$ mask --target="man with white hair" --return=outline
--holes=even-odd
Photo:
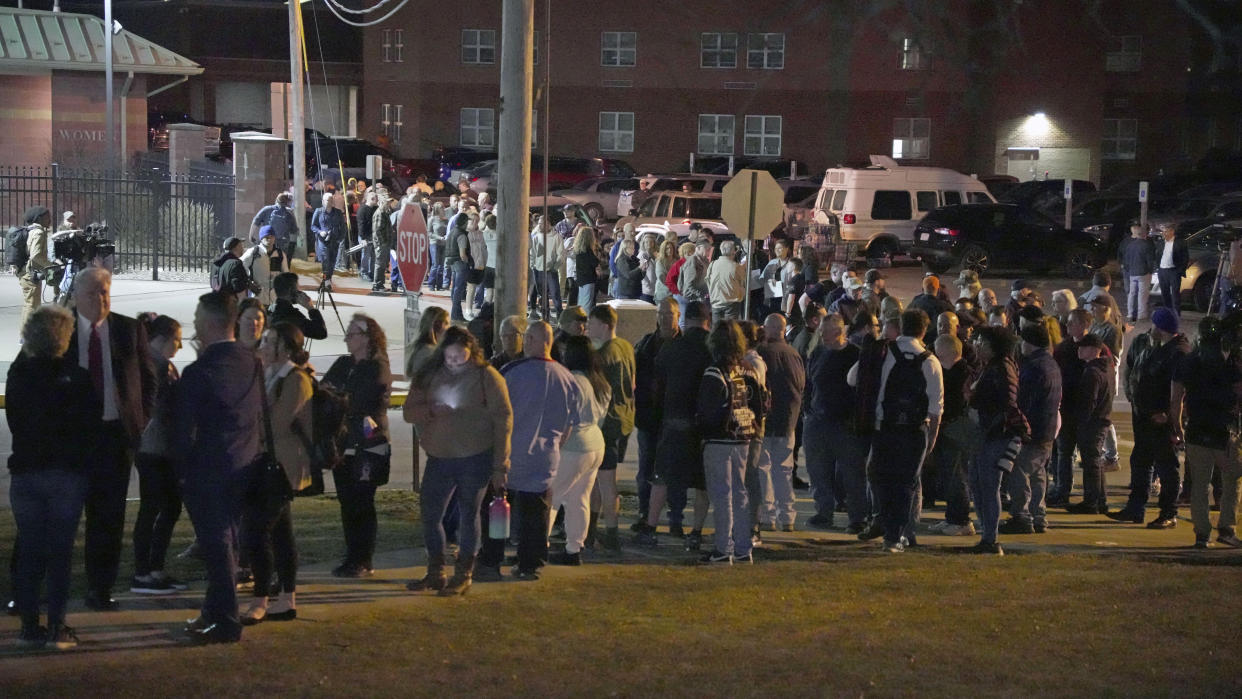
[[[500,324],[499,334],[501,347],[489,360],[492,367],[499,371],[507,364],[523,357],[524,346],[523,339],[528,327],[528,320],[523,315],[511,315],[505,317]]]
[[[722,319],[740,319],[747,286],[746,266],[736,261],[737,255],[737,245],[732,241],[726,240],[721,243],[721,255],[710,264],[707,273],[707,286],[712,309],[713,323],[717,323]]]
[[[316,257],[320,263],[325,289],[331,290],[331,280],[334,272],[340,244],[345,239],[345,221],[343,211],[335,206],[335,196],[331,193],[324,193],[322,197],[322,205],[312,214],[311,229],[314,234]]]

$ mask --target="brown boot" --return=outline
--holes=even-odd
[[[471,586],[473,570],[475,561],[474,557],[467,558],[459,557],[454,568],[454,574],[437,594],[444,597],[464,595]]]
[[[407,583],[406,588],[411,591],[435,591],[442,590],[446,583],[446,576],[444,570],[445,559],[443,555],[429,557],[427,572],[423,578]]]

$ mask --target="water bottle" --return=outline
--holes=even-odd
[[[497,495],[490,504],[488,509],[489,521],[489,530],[488,535],[490,539],[507,540],[510,534],[510,505],[502,495]]]

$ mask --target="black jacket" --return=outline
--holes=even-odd
[[[1024,359],[1019,372],[1018,403],[1030,426],[1032,440],[1038,442],[1050,441],[1055,437],[1057,430],[1057,416],[1061,401],[1061,374],[1056,362],[1046,350],[1040,348]]]
[[[31,358],[23,352],[11,364],[7,376],[5,413],[12,438],[11,453],[7,462],[12,473],[52,469],[83,470],[92,451],[92,441],[83,437],[97,433],[101,402],[95,394],[89,372],[67,358]]]
[[[1190,343],[1184,335],[1178,334],[1159,346],[1155,345],[1149,332],[1136,336],[1126,355],[1126,375],[1125,392],[1132,405],[1132,409],[1137,416],[1146,417],[1167,412],[1169,408],[1171,383],[1178,365],[1191,349]]]
[[[641,285],[644,273],[639,264],[637,258],[633,256],[628,256],[622,253],[617,256],[616,260],[619,297],[623,299],[638,299],[642,292]]]
[[[1100,357],[1085,364],[1078,388],[1078,407],[1075,412],[1074,419],[1080,430],[1108,427],[1111,423],[1111,410],[1115,392],[1110,377],[1113,373],[1112,359],[1105,357]]]
[[[801,414],[803,395],[805,391],[806,377],[803,359],[795,349],[784,341],[773,341],[760,344],[757,349],[767,366],[766,378],[767,387],[771,394],[771,407],[766,417],[765,436],[781,437],[793,434]]]
[[[349,406],[346,418],[347,437],[346,446],[356,446],[366,441],[375,442],[387,439],[388,431],[387,411],[389,406],[390,388],[390,373],[387,361],[367,360],[358,361],[348,354],[338,358],[324,375],[321,382],[343,392],[348,396]],[[363,424],[366,417],[370,417],[376,424],[375,430],[369,440],[365,437]]]
[[[707,346],[708,331],[692,326],[686,329],[681,335],[665,343],[658,353],[655,363],[656,375],[656,393],[665,424],[672,420],[693,421],[696,408],[694,399],[698,394],[703,373],[711,364],[711,356]]]
[[[146,332],[142,325],[134,319],[115,313],[109,313],[107,320],[111,359],[120,419],[132,446],[136,447],[153,409],[157,390],[156,376],[148,352],[148,340]],[[72,361],[79,357],[78,320],[75,312],[73,333],[65,357]],[[99,400],[102,406],[102,396]]]
[[[212,261],[213,273],[219,280],[219,290],[228,293],[238,294],[248,291],[250,278],[244,265],[238,257],[232,253],[226,251]]]
[[[660,409],[661,397],[657,394],[658,384],[656,377],[656,358],[663,347],[668,343],[658,329],[646,335],[640,340],[635,348],[635,406],[636,416],[635,421],[636,427],[647,432],[658,432],[663,415]]]
[[[306,338],[317,340],[324,340],[327,336],[326,325],[321,311],[317,309],[309,309],[309,318],[301,313],[292,302],[285,299],[278,299],[272,306],[269,312],[268,328],[280,322],[289,322],[298,327]]]

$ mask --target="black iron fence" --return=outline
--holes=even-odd
[[[220,252],[222,240],[233,235],[235,187],[233,177],[198,174],[173,176],[164,169],[116,170],[91,170],[68,168],[54,164],[48,167],[0,166],[0,223],[5,227],[22,224],[25,210],[38,204],[51,209],[55,226],[59,227],[63,211],[74,211],[79,228],[91,223],[107,223],[109,236],[116,244],[115,268],[125,271],[150,270],[156,280],[161,270],[206,273],[210,261]]]

